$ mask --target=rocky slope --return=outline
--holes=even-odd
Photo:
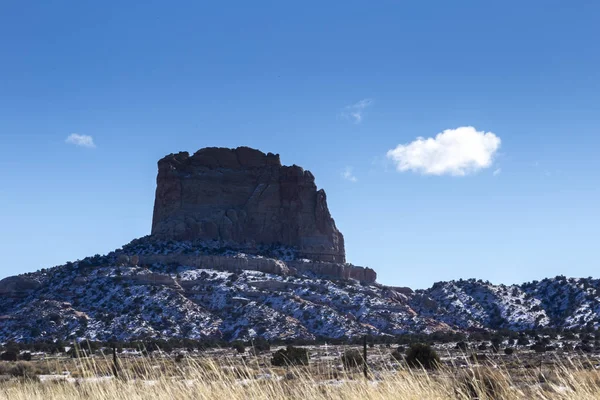
[[[8,340],[26,341],[52,339],[70,340],[86,338],[98,340],[156,337],[218,338],[232,340],[259,336],[269,339],[314,339],[318,337],[340,338],[344,336],[394,334],[413,331],[430,331],[450,328],[428,317],[419,317],[409,304],[407,296],[374,283],[361,282],[355,279],[333,279],[307,269],[303,271],[293,270],[285,274],[257,270],[200,268],[188,265],[159,263],[143,264],[144,259],[194,253],[217,259],[229,258],[232,262],[257,259],[275,265],[296,261],[291,250],[283,248],[265,249],[262,255],[248,255],[208,244],[192,248],[190,242],[165,242],[150,237],[141,239],[105,256],[97,256],[53,268],[0,281],[0,342]]]
[[[254,259],[285,264],[295,259],[292,251],[283,247],[264,249],[259,256],[223,249],[216,244],[193,248],[191,242],[161,241],[151,237],[137,240],[112,253],[0,281],[0,343],[8,340],[27,341],[54,339],[69,340],[88,338],[93,340],[184,337],[196,339],[215,338],[228,340],[245,339],[259,336],[268,339],[306,339],[351,337],[365,334],[378,335],[457,330],[464,331],[475,328],[520,330],[538,327],[573,327],[599,324],[600,281],[593,279],[569,279],[561,277],[519,285],[508,286],[473,280],[438,282],[429,289],[416,291],[347,279],[332,279],[311,271],[292,271],[285,274],[256,270],[200,268],[183,264],[143,263],[144,257],[201,252],[206,256],[229,258],[233,260]]]

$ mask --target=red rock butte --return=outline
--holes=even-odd
[[[317,189],[313,174],[298,166],[283,166],[278,155],[246,147],[232,148],[203,148],[191,156],[186,152],[168,155],[158,162],[158,175],[152,227],[152,235],[162,239],[185,240],[218,240],[251,251],[261,245],[282,245],[296,249],[298,256],[316,261],[345,263],[344,237],[337,228],[328,208],[325,191]]]

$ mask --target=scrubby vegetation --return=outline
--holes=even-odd
[[[421,343],[415,343],[408,349],[405,358],[408,366],[415,368],[436,369],[441,366],[440,359],[434,349],[429,345]]]
[[[217,255],[248,261],[271,257],[272,261],[297,260],[295,250],[275,245],[258,248],[256,253],[248,254],[218,242],[187,242],[154,240],[146,236],[103,256],[97,255],[63,265],[15,277],[27,289],[16,296],[3,296],[0,300],[0,341],[17,340],[27,342],[43,339],[61,346],[59,341],[92,339],[106,342],[113,336],[122,341],[171,338],[203,340],[207,338],[226,342],[243,341],[247,343],[258,338],[270,341],[289,340],[313,342],[322,340],[348,342],[368,335],[388,342],[399,334],[442,331],[423,338],[434,342],[448,340],[449,332],[480,334],[483,339],[472,348],[492,348],[495,352],[516,344],[505,342],[509,331],[518,332],[549,329],[556,332],[574,330],[593,330],[600,325],[599,306],[600,280],[589,278],[566,278],[562,276],[519,285],[494,285],[486,281],[470,279],[435,283],[431,288],[415,291],[331,276],[292,268],[287,273],[256,270],[199,268],[173,261],[176,257],[154,262],[147,261],[149,256],[156,257],[187,255]],[[573,346],[584,352],[592,352],[597,346],[598,339],[583,338]],[[512,336],[520,345],[538,343],[537,338]],[[494,338],[494,331],[503,332],[503,338]],[[547,343],[543,351],[554,351]]]
[[[368,336],[367,382],[363,376],[363,338],[320,339],[315,341],[290,340],[270,342],[260,337],[245,341],[173,339],[167,340],[145,337],[126,342],[113,339],[103,342],[84,340],[77,343],[53,342],[20,343],[8,342],[0,346],[0,381],[0,399],[62,400],[84,398],[91,400],[161,398],[290,399],[294,398],[313,399],[372,398],[505,399],[594,398],[600,396],[600,374],[596,368],[600,347],[600,332],[590,327],[574,329],[541,329],[516,332],[505,330],[473,330],[469,333],[453,333],[411,334],[395,336]],[[112,363],[113,348],[118,358],[117,366]],[[101,392],[106,397],[92,397]]]
[[[360,367],[364,365],[364,358],[360,351],[355,349],[350,349],[345,351],[341,358],[342,363],[346,369],[356,368]]]
[[[283,366],[304,365],[308,365],[309,361],[309,355],[307,349],[291,346],[287,346],[287,348],[279,350],[273,354],[273,358],[271,360],[271,364],[274,366]]]
[[[62,374],[40,370],[37,362],[0,362],[0,375],[9,376],[0,385],[0,399],[55,400],[73,400],[78,399],[99,400],[126,399],[136,400],[156,398],[236,400],[247,399],[302,399],[306,400],[379,399],[455,399],[460,400],[481,399],[496,400],[551,399],[573,400],[600,398],[600,374],[588,364],[556,364],[552,366],[528,368],[523,363],[520,367],[507,363],[498,365],[470,363],[458,371],[442,359],[437,369],[407,369],[408,363],[400,362],[392,365],[371,361],[374,371],[366,380],[356,368],[338,368],[326,361],[311,360],[308,364],[263,365],[265,358],[244,359],[232,353],[230,349],[222,349],[227,356],[220,358],[215,356],[198,358],[178,352],[172,356],[151,356],[140,358],[121,356],[117,378],[111,376],[115,374],[110,357],[90,357],[76,361],[68,359],[56,360],[51,363]],[[346,367],[362,359],[358,350],[351,348],[342,352]],[[289,358],[305,349],[291,347],[276,351],[275,354],[285,354]],[[421,355],[428,345],[413,345],[407,351],[407,357],[417,348]],[[372,349],[389,357],[387,346]],[[329,348],[320,350],[329,352]]]

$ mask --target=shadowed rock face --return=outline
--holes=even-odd
[[[0,296],[13,297],[24,297],[31,291],[38,288],[40,285],[37,281],[28,278],[24,276],[13,276],[0,280]]]
[[[344,240],[328,210],[325,191],[317,189],[312,174],[298,166],[282,166],[278,155],[244,147],[234,149],[222,148],[203,148],[191,156],[186,152],[168,155],[158,162],[158,176],[152,228],[152,235],[161,238],[179,240],[220,240],[251,249],[260,244],[280,244],[297,248],[301,256],[318,261],[345,262]]]

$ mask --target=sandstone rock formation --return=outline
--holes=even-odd
[[[299,272],[307,272],[309,271],[321,276],[337,279],[354,279],[363,282],[372,283],[376,281],[377,275],[375,271],[371,268],[338,263],[316,262],[289,261],[287,265]]]
[[[285,262],[269,258],[241,258],[205,255],[167,254],[169,255],[143,255],[139,257],[142,264],[166,264],[191,266],[197,268],[205,268],[236,272],[242,270],[250,270],[279,275],[288,275],[290,271]]]
[[[278,155],[244,147],[234,149],[222,148],[203,148],[191,156],[186,152],[168,155],[158,162],[158,176],[152,228],[152,235],[159,238],[181,240],[218,240],[228,243],[235,243],[241,248],[253,249],[260,244],[279,244],[295,248],[301,256],[316,261],[345,262],[344,240],[328,210],[325,191],[317,189],[312,174],[298,166],[282,166]]]
[[[270,274],[283,275],[311,272],[320,276],[336,279],[354,279],[362,282],[375,283],[377,276],[376,272],[371,268],[340,263],[320,262],[286,261],[260,257],[254,258],[242,258],[207,255],[189,255],[179,253],[163,255],[161,254],[139,255],[139,262],[145,265],[160,264],[183,265],[198,268],[214,269],[234,272],[244,270],[252,270]]]

